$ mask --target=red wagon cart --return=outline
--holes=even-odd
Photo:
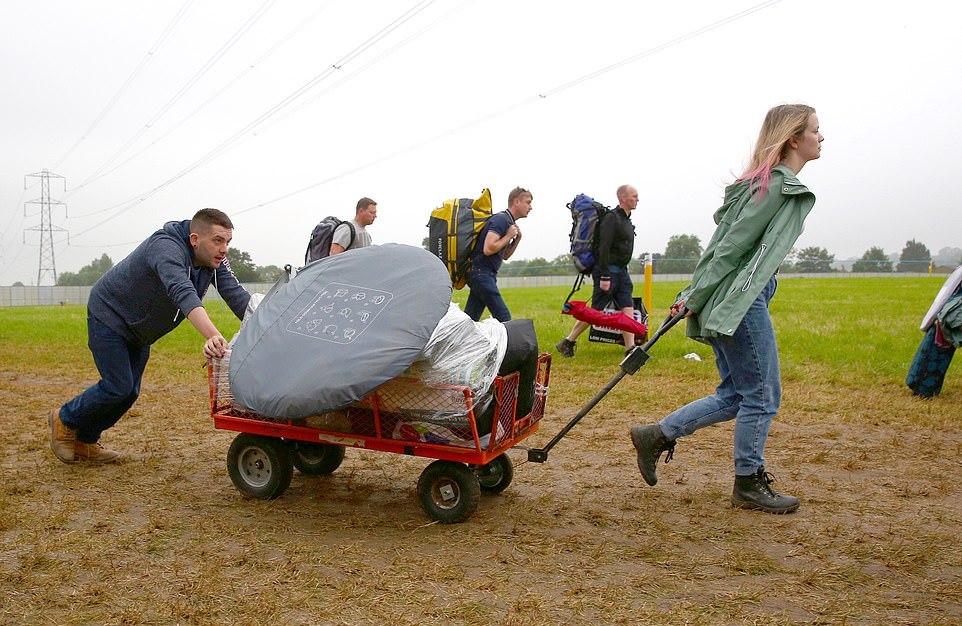
[[[435,459],[421,473],[416,490],[421,505],[428,517],[442,523],[458,523],[470,518],[479,504],[481,492],[500,493],[513,481],[513,463],[505,452],[538,430],[546,403],[551,356],[545,352],[539,356],[532,407],[528,414],[517,417],[519,373],[496,377],[491,387],[493,409],[476,416],[477,401],[469,387],[450,385],[428,385],[418,380],[402,377],[394,378],[358,402],[336,411],[299,420],[269,418],[238,407],[229,389],[228,357],[208,364],[211,410],[215,428],[238,432],[228,451],[227,469],[234,486],[245,495],[260,499],[272,499],[281,495],[290,484],[294,468],[307,475],[331,474],[341,465],[348,447],[361,448]],[[486,428],[490,414],[490,433]]]

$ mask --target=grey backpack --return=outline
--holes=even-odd
[[[327,216],[320,221],[313,229],[305,255],[305,265],[309,263],[328,256],[335,230],[342,224],[347,224],[350,230],[350,239],[347,248],[349,248],[354,242],[356,234],[354,226],[350,221],[344,221],[334,216]]]

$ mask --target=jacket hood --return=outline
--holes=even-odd
[[[190,220],[185,220],[181,221],[171,221],[166,223],[156,234],[163,234],[178,242],[184,250],[188,256],[189,261],[193,264],[194,258],[194,251],[190,243]]]

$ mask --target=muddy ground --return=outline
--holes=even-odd
[[[102,467],[63,465],[48,450],[45,413],[93,380],[92,368],[0,368],[0,460],[5,478],[0,495],[0,621],[9,624],[791,624],[962,624],[962,486],[962,388],[950,384],[936,401],[919,401],[902,387],[869,386],[812,373],[804,379],[785,379],[785,404],[770,437],[766,460],[779,489],[802,499],[797,514],[777,516],[731,509],[731,426],[717,426],[680,442],[672,463],[659,466],[659,485],[648,488],[639,477],[628,435],[630,425],[656,418],[711,388],[712,373],[654,367],[624,381],[553,450],[545,464],[527,463],[524,451],[514,451],[515,475],[510,487],[500,495],[485,495],[474,517],[456,526],[431,523],[419,506],[414,490],[425,459],[353,449],[335,474],[322,477],[296,475],[289,489],[276,501],[251,500],[238,493],[227,476],[225,457],[234,434],[212,428],[203,370],[166,362],[162,354],[152,359],[139,403],[102,442],[127,454],[125,463]],[[607,379],[555,364],[543,427],[525,443],[543,445]]]

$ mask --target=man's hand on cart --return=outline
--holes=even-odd
[[[208,338],[204,345],[203,351],[205,356],[209,359],[223,357],[227,350],[228,346],[227,340],[221,335],[217,334]]]

